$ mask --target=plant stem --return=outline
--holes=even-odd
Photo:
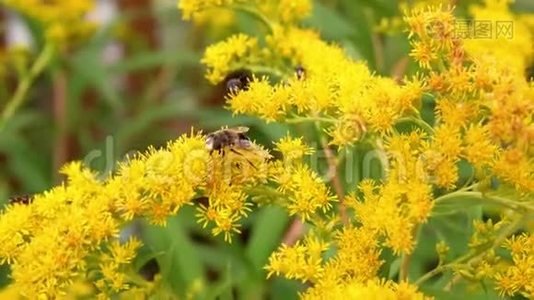
[[[415,285],[419,286],[431,278],[447,270],[447,269],[451,269],[455,266],[468,260],[467,264],[472,264],[480,260],[487,251],[497,248],[506,238],[521,226],[521,224],[528,218],[525,214],[523,217],[518,220],[514,222],[496,238],[493,244],[489,247],[478,252],[472,252],[465,255],[447,264],[440,265],[434,269],[421,276],[415,283]],[[462,276],[456,275],[447,286],[446,288],[450,289],[454,283],[461,279]]]
[[[44,49],[41,52],[30,69],[26,76],[22,78],[15,91],[12,97],[8,102],[2,113],[0,121],[0,131],[3,129],[8,121],[22,104],[23,104],[26,99],[27,92],[36,78],[41,74],[44,69],[48,64],[53,56],[55,50],[53,44],[50,43],[45,45]]]
[[[245,68],[249,70],[254,74],[261,73],[267,73],[279,78],[283,78],[287,77],[287,74],[283,72],[283,71],[273,67],[262,66],[258,65],[247,65],[242,67]]]
[[[432,270],[421,276],[414,284],[418,286],[440,273],[444,272],[445,270],[449,269],[458,264],[463,262],[464,261],[469,259],[477,253],[470,253],[462,256],[455,260],[447,264],[443,264],[438,266]]]
[[[337,120],[332,118],[316,117],[305,117],[295,116],[291,118],[289,118],[284,120],[285,123],[292,124],[308,122],[317,122],[334,123],[338,122]]]
[[[337,160],[329,146],[327,139],[324,136],[318,121],[315,121],[315,125],[318,132],[320,136],[320,141],[327,161],[328,167],[328,177],[334,189],[339,200],[339,212],[341,220],[344,225],[348,225],[349,221],[346,209],[344,202],[344,191],[343,186],[338,173],[338,164]]]
[[[229,7],[231,8],[246,13],[259,20],[263,23],[264,23],[271,33],[275,32],[274,31],[274,24],[262,13],[256,9],[250,6],[234,4]]]
[[[294,219],[294,220],[285,234],[282,240],[282,243],[288,246],[293,246],[296,242],[298,240],[301,238],[304,232],[305,226],[304,228],[304,224],[298,217]]]
[[[511,200],[501,197],[488,195],[481,192],[475,191],[466,191],[463,189],[458,191],[444,195],[435,199],[435,205],[448,200],[456,198],[468,197],[477,198],[482,201],[486,201],[492,204],[496,204],[502,206],[518,211],[525,210],[530,211],[534,211],[534,206],[530,205],[527,203],[519,202]]]
[[[67,92],[67,76],[66,71],[60,68],[53,76],[53,97],[52,102],[54,119],[57,130],[57,136],[54,145],[53,156],[54,170],[58,170],[67,162],[69,153],[68,144],[68,139],[66,127]],[[54,172],[55,180],[58,184],[60,181],[56,171]]]
[[[530,217],[529,214],[525,214],[513,222],[504,230],[497,237],[494,241],[491,247],[485,249],[479,252],[465,264],[467,265],[471,265],[478,262],[483,259],[485,252],[495,249],[500,246],[509,235],[513,234],[516,230],[520,228],[525,221]],[[453,285],[462,279],[461,275],[457,274],[451,280],[444,288],[445,291],[450,291]]]
[[[414,117],[403,117],[398,120],[399,123],[408,122],[410,122],[414,123],[426,131],[427,133],[432,134],[434,133],[434,130],[430,125],[420,118]]]
[[[401,260],[401,263],[399,273],[399,282],[406,281],[408,281],[409,269],[409,268],[411,261],[412,253],[403,253]],[[415,238],[416,242],[419,239],[420,231],[421,226],[417,225],[413,228],[413,233],[416,237]]]

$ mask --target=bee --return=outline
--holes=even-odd
[[[224,154],[224,150],[227,149],[233,152],[237,152],[236,149],[247,149],[251,148],[252,144],[250,140],[245,134],[250,129],[246,127],[236,127],[234,128],[224,128],[208,134],[206,137],[206,146],[210,151],[210,155],[214,151],[218,151],[219,153]]]
[[[230,73],[225,77],[224,81],[226,85],[226,92],[230,94],[232,93],[236,93],[242,90],[248,90],[249,83],[252,79],[252,73],[249,71],[244,69],[240,69]]]
[[[208,134],[206,137],[206,146],[211,155],[215,151],[224,156],[225,154],[225,150],[228,150],[236,154],[244,157],[244,155],[237,150],[248,150],[252,148],[252,143],[249,138],[246,134],[250,128],[244,127],[236,127],[234,128],[224,128]],[[256,168],[249,160],[245,158],[249,164],[255,168]]]
[[[33,201],[33,197],[30,195],[17,195],[19,196],[14,196],[9,198],[9,204],[13,204],[11,205],[17,204],[28,205],[32,203]]]
[[[304,68],[300,65],[298,65],[295,69],[295,73],[298,80],[302,80],[305,79],[306,72]]]

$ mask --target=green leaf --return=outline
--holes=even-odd
[[[394,260],[393,260],[389,266],[389,272],[388,277],[389,279],[393,279],[399,272],[401,263],[401,257],[399,257]]]
[[[321,34],[324,38],[332,40],[340,40],[345,39],[355,34],[356,28],[354,25],[340,15],[338,11],[326,6],[320,2],[315,1],[313,7],[313,12],[311,17],[305,20],[305,24],[311,27],[320,29]]]
[[[46,167],[43,163],[42,157],[35,151],[34,147],[30,146],[24,138],[14,135],[8,134],[7,132],[2,135],[2,139],[0,139],[0,152],[7,154],[7,165],[13,175],[14,173],[23,185],[22,190],[29,193],[39,192],[49,187],[51,183],[51,179],[47,176]]]
[[[199,281],[204,282],[203,272],[203,268],[199,254],[195,246],[191,240],[187,235],[178,217],[168,218],[168,223],[166,227],[159,227],[148,224],[143,232],[143,239],[145,244],[152,249],[154,253],[158,253],[163,252],[164,254],[156,257],[161,268],[161,273],[164,281],[171,286],[176,293],[183,293],[189,289],[195,283]]]
[[[285,211],[281,208],[276,206],[267,206],[260,211],[252,228],[251,237],[245,251],[246,255],[250,260],[256,270],[261,271],[268,261],[268,258],[277,247],[279,244],[283,233],[289,221],[289,217]]]
[[[445,196],[442,200],[436,202],[432,211],[432,216],[447,215],[454,214],[460,212],[464,212],[472,208],[483,205],[483,200],[478,197],[470,195],[456,195],[449,197]]]
[[[110,66],[107,70],[113,73],[124,73],[152,68],[161,66],[184,65],[197,66],[200,59],[200,54],[182,49],[179,51],[174,50],[166,52],[156,52],[150,51],[142,52],[128,58]]]

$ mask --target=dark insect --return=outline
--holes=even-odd
[[[236,93],[242,90],[248,90],[249,83],[252,79],[252,74],[249,70],[241,69],[232,72],[228,74],[224,80],[226,87],[226,93]]]
[[[208,134],[206,140],[206,147],[210,150],[210,154],[214,151],[224,154],[224,150],[227,148],[231,151],[236,152],[235,149],[247,149],[251,147],[251,143],[249,138],[245,134],[249,129],[246,127],[237,127],[235,128],[225,128]]]
[[[295,68],[295,72],[298,80],[303,80],[305,77],[305,73],[306,73],[304,68],[300,65],[299,65]]]
[[[13,204],[11,205],[18,204],[27,205],[32,203],[33,201],[33,197],[29,195],[20,195],[18,196],[14,196],[10,198],[9,199],[9,204]]]
[[[249,138],[245,134],[250,129],[246,127],[237,127],[233,128],[224,128],[214,132],[210,133],[206,137],[206,146],[211,154],[215,151],[224,156],[226,149],[241,156],[245,156],[237,150],[240,149],[244,149],[246,150],[251,148],[252,144]],[[251,162],[247,159],[250,165],[256,168]]]

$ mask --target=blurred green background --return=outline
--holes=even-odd
[[[284,136],[289,131],[302,136],[307,130],[276,123],[267,124],[257,119],[244,116],[234,116],[224,108],[224,86],[211,86],[204,78],[200,59],[206,46],[237,32],[259,35],[264,33],[265,28],[247,15],[222,12],[199,24],[183,22],[174,0],[129,0],[107,1],[113,4],[114,10],[110,22],[100,28],[94,36],[54,60],[37,79],[27,95],[27,101],[0,133],[0,203],[5,203],[10,195],[39,193],[62,181],[57,169],[69,160],[82,160],[89,166],[105,175],[129,153],[145,149],[150,145],[158,147],[192,129],[210,131],[224,126],[244,125],[250,127],[250,136],[265,147],[272,148],[272,141]],[[243,224],[243,234],[230,245],[204,231],[195,223],[193,207],[186,207],[163,228],[137,223],[128,230],[141,235],[145,245],[134,266],[150,274],[159,269],[166,289],[180,296],[193,295],[204,298],[239,299],[294,299],[304,286],[297,282],[278,278],[266,280],[266,273],[263,269],[271,252],[278,246],[290,220],[281,208],[267,206],[255,211]],[[321,1],[315,0],[312,16],[304,22],[303,26],[317,29],[324,39],[341,44],[353,58],[366,61],[377,74],[399,78],[416,72],[418,67],[408,58],[409,46],[406,34],[399,26],[385,29],[386,19],[392,24],[401,17],[400,7],[404,2],[393,0],[345,0]],[[467,215],[482,212],[467,209],[465,213],[433,219],[422,229],[426,240],[417,247],[411,275],[416,278],[436,264],[435,241],[442,238],[458,246],[455,250],[466,250],[471,225]],[[17,83],[17,65],[24,65],[24,53],[21,60],[8,67],[0,83],[0,108],[4,107]],[[363,154],[370,148],[363,145],[350,149],[356,174],[345,185],[349,192],[360,179]],[[10,46],[7,39],[14,13],[2,6],[0,21],[0,46],[4,52]],[[27,53],[30,57],[43,47],[42,31],[32,20],[19,16],[33,38],[33,47]],[[385,267],[381,275],[393,278],[398,272],[399,262],[389,253],[384,253]],[[534,0],[518,0],[512,6],[516,12],[534,12]],[[467,18],[467,6],[477,1],[459,1],[457,13]],[[491,291],[474,293],[471,298],[491,299],[497,296]],[[432,121],[432,99],[428,99],[425,114],[427,120]],[[0,285],[9,283],[7,267],[3,267]],[[376,177],[380,173],[378,169],[371,174]],[[310,143],[315,136],[306,136]],[[432,291],[432,282],[425,289]]]

